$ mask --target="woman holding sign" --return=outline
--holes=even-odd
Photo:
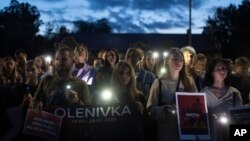
[[[143,139],[141,123],[142,121],[142,115],[146,114],[146,112],[144,112],[145,102],[144,97],[141,93],[141,92],[137,90],[136,85],[135,73],[131,65],[126,62],[118,62],[115,66],[112,75],[111,79],[111,83],[112,89],[104,89],[103,94],[102,92],[99,96],[97,101],[98,105],[117,105],[117,103],[119,107],[123,107],[120,105],[126,105],[133,115],[128,116],[124,119],[122,123],[118,123],[118,121],[107,127],[99,129],[104,131],[101,132],[106,134],[98,134],[97,141],[101,136],[100,140],[134,140],[139,141]],[[109,131],[107,130],[111,130],[114,132],[105,132],[105,131]],[[117,127],[119,127],[119,129],[113,130]]]
[[[228,114],[229,108],[242,105],[242,100],[240,94],[240,92],[235,88],[230,85],[230,78],[231,70],[229,64],[225,59],[220,58],[216,58],[212,60],[211,61],[207,68],[204,80],[205,81],[205,85],[206,87],[202,90],[201,91],[206,93],[207,104],[210,121],[211,129],[212,140],[215,141],[224,141],[229,140],[229,131]]]
[[[169,51],[169,55],[166,57],[165,62],[167,71],[163,75],[163,76],[155,80],[150,90],[150,95],[147,104],[147,108],[150,113],[153,117],[153,118],[157,120],[158,124],[157,135],[157,140],[160,141],[172,140],[176,141],[179,140],[178,128],[177,121],[177,116],[175,112],[175,92],[179,91],[180,92],[197,92],[196,86],[194,82],[191,78],[187,76],[185,68],[184,57],[180,49],[176,48],[171,48]]]

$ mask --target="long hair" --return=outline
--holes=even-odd
[[[215,57],[217,58],[212,59],[207,66],[206,72],[204,80],[205,86],[212,86],[214,82],[214,78],[213,73],[215,66],[218,62],[221,62],[226,65],[228,72],[226,77],[224,81],[226,86],[230,86],[231,85],[230,82],[231,68],[227,60],[224,59],[220,57]]]
[[[192,88],[190,80],[191,78],[188,77],[186,70],[185,62],[183,62],[183,65],[181,71],[179,73],[179,78],[182,83],[184,86],[184,90],[187,92],[192,92]],[[166,63],[170,58],[171,55],[177,55],[182,57],[183,59],[184,57],[184,56],[180,49],[175,47],[173,49],[172,47],[169,51],[169,53],[165,60]],[[163,76],[163,78],[167,78],[168,76],[168,72],[167,70],[167,74],[166,72]],[[168,65],[167,64],[167,68],[168,70]]]
[[[119,62],[119,55],[117,50],[115,49],[110,49],[106,51],[106,54],[104,62],[104,68],[110,68],[111,66],[112,65],[108,62],[107,57],[108,52],[114,52],[116,57],[116,59],[115,64]]]
[[[146,60],[147,56],[153,56],[153,52],[151,51],[147,51],[144,56],[143,68],[148,71],[152,71],[150,70],[149,69],[146,64]],[[158,70],[156,62],[155,63],[153,67],[152,73],[155,75],[157,75],[158,71]]]
[[[129,90],[130,94],[132,98],[132,100],[135,100],[135,97],[140,93],[136,87],[136,83],[135,74],[134,70],[130,64],[124,61],[120,62],[119,62],[116,64],[112,74],[111,82],[112,86],[113,86],[117,89],[119,90],[119,88],[123,87],[122,84],[119,79],[120,75],[121,75],[120,72],[126,68],[128,68],[130,73],[130,80],[127,87]]]
[[[18,75],[17,66],[16,66],[14,58],[10,57],[5,57],[4,60],[4,64],[2,68],[1,77],[1,78],[4,84],[5,83],[9,83],[6,81],[8,81],[7,79],[9,78],[11,82],[12,83],[16,83],[18,78]],[[14,64],[14,70],[13,68],[12,72],[8,72],[10,71],[6,69],[6,62],[8,61],[12,61]]]
[[[44,57],[40,55],[38,56],[37,57],[36,55],[35,60],[40,58],[42,62],[42,65],[40,66],[37,67],[39,68],[43,71],[41,72],[46,72],[47,70],[46,61]]]

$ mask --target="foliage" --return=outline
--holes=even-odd
[[[0,12],[0,32],[1,48],[5,48],[3,52],[1,52],[2,56],[4,54],[5,56],[13,53],[13,51],[17,48],[23,48],[27,50],[25,51],[29,51],[30,47],[36,36],[36,34],[39,30],[39,26],[43,23],[42,22],[39,18],[40,18],[40,14],[37,8],[27,3],[20,3],[16,0],[11,0],[10,5],[2,10]]]
[[[89,22],[81,20],[80,20],[73,22],[75,29],[77,34],[92,33],[111,33],[112,31],[111,26],[110,28],[109,23],[107,19],[103,18],[103,19],[98,20],[95,22]]]
[[[250,46],[249,33],[250,35],[250,1],[246,0],[243,0],[241,4],[238,7],[232,4],[227,7],[223,8],[221,7],[217,8],[216,12],[213,17],[208,17],[206,25],[204,28],[203,33],[204,34],[209,36],[211,40],[224,57],[234,58],[238,56],[246,56],[250,57],[249,54],[250,50],[249,50],[248,46]]]

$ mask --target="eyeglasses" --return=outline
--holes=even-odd
[[[184,58],[174,57],[172,57],[171,60],[175,62],[183,62],[184,60]]]
[[[218,67],[214,68],[214,71],[228,71],[228,68],[226,67]]]

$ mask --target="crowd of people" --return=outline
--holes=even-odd
[[[202,53],[196,53],[196,50],[190,46],[179,48],[174,47],[168,50],[168,54],[161,59],[154,57],[153,50],[144,50],[140,48],[129,48],[126,52],[124,58],[120,58],[119,52],[115,49],[101,50],[90,63],[87,45],[80,43],[73,49],[62,43],[58,48],[52,61],[45,61],[45,57],[41,55],[29,60],[27,54],[24,50],[19,50],[15,51],[14,58],[9,56],[0,59],[0,107],[2,123],[0,129],[0,141],[5,141],[18,140],[19,135],[22,131],[26,113],[29,108],[40,111],[44,108],[55,106],[64,106],[99,105],[133,103],[137,111],[141,116],[141,133],[140,140],[144,140],[173,141],[180,140],[178,128],[177,114],[169,114],[170,109],[176,108],[176,103],[175,96],[176,92],[194,92],[192,93],[204,92],[206,97],[212,141],[223,141],[228,140],[229,134],[228,127],[218,125],[216,116],[223,113],[228,114],[229,108],[239,106],[248,106],[250,93],[250,73],[249,75],[250,62],[247,57],[239,57],[234,61],[217,56],[212,56],[208,57]],[[110,88],[113,92],[113,99],[107,103],[101,99],[101,94],[104,88]],[[158,123],[156,131],[151,124],[153,119]]]

